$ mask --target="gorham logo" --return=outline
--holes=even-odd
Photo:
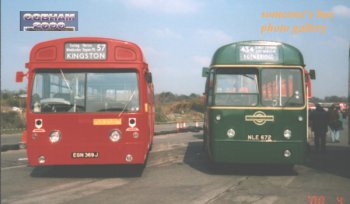
[[[272,115],[267,115],[263,112],[262,111],[258,111],[256,112],[252,115],[246,115],[245,117],[245,121],[251,121],[255,123],[257,125],[263,125],[268,121],[273,122],[274,120],[274,116]]]

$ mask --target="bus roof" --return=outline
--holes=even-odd
[[[139,46],[131,42],[108,38],[90,37],[75,37],[71,38],[63,38],[42,42],[35,45],[32,49],[30,55],[30,63],[67,63],[78,62],[83,63],[90,62],[109,63],[113,62],[120,63],[145,63],[145,59]],[[28,68],[31,68],[29,64]]]
[[[279,42],[269,41],[241,41],[225,45],[217,49],[212,59],[211,66],[224,65],[270,65],[288,65],[305,66],[302,54],[298,49],[288,44]]]

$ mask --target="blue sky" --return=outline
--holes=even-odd
[[[286,42],[300,49],[304,56],[304,61],[308,68],[317,69],[317,80],[313,82],[313,95],[321,98],[332,95],[347,96],[348,74],[348,60],[350,41],[350,2],[346,0],[220,0],[213,1],[202,0],[84,0],[1,0],[1,89],[15,90],[26,87],[26,83],[15,84],[15,72],[20,70],[24,71],[31,47],[39,42],[57,38],[75,36],[93,36],[115,38],[134,42],[140,45],[143,50],[153,75],[156,93],[168,91],[178,94],[203,93],[205,80],[201,77],[202,66],[209,66],[212,55],[218,47],[233,42],[245,40],[270,40]],[[20,18],[19,11],[79,11],[79,32],[27,32],[19,31]],[[310,24],[317,25],[327,26],[325,34],[315,33],[301,33],[297,34],[276,32],[272,33],[261,33],[261,26],[269,24],[274,25],[285,25],[289,26]],[[334,18],[321,19],[314,17],[310,19],[306,17],[299,19],[265,19],[261,17],[263,12],[283,11],[287,12],[312,12],[315,16],[318,10],[334,14]]]

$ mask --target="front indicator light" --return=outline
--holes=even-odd
[[[290,150],[285,150],[284,153],[284,157],[287,158],[291,157],[292,154]]]
[[[60,141],[62,136],[61,137],[61,132],[59,130],[55,130],[51,132],[49,138],[51,142],[52,143],[56,143]]]
[[[286,139],[290,139],[292,135],[292,134],[291,130],[287,129],[284,131],[284,136]]]
[[[136,139],[139,138],[139,133],[137,132],[133,132],[132,136],[134,136],[132,137]]]
[[[37,139],[38,135],[37,133],[32,133],[32,139],[35,140]]]
[[[112,142],[118,142],[121,138],[121,132],[118,130],[114,130],[110,133],[109,138]]]

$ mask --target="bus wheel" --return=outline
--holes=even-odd
[[[136,168],[134,169],[137,169],[139,175],[141,176],[143,172],[147,165],[149,156],[149,152],[147,152],[146,157],[143,164],[136,164]]]
[[[152,151],[153,147],[153,141],[152,141],[149,147],[149,152]]]
[[[204,149],[205,163],[206,167],[208,168],[209,172],[214,172],[218,169],[217,168],[218,163],[216,162],[210,157],[207,147],[202,148]]]

